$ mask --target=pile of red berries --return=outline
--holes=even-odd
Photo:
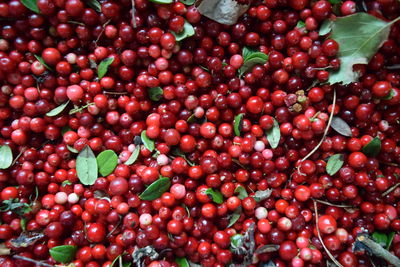
[[[400,23],[393,23],[388,39],[367,65],[356,65],[355,69],[360,75],[359,81],[346,85],[328,83],[330,72],[341,68],[338,42],[318,34],[323,21],[364,11],[387,21],[400,16],[400,2],[396,0],[350,1],[272,0],[253,0],[247,12],[232,26],[224,25],[201,15],[192,1],[164,0],[0,0],[0,158],[0,267],[24,267],[73,263],[77,267],[107,267],[130,263],[134,266],[175,267],[194,263],[206,267],[239,266],[323,266],[333,258],[344,267],[373,266],[372,256],[366,251],[354,251],[354,245],[359,234],[380,234],[392,239],[385,249],[400,257],[400,95]],[[86,184],[79,173],[79,156],[85,148],[98,155],[105,150],[112,150],[118,157],[110,173],[103,176],[100,162],[98,178]],[[250,65],[245,49],[251,53],[269,55],[265,61]],[[333,172],[329,162],[336,155],[340,166]],[[8,147],[12,152],[12,162],[5,157]],[[332,115],[339,125],[332,128]],[[146,248],[152,252],[138,256]],[[374,143],[379,142],[378,151],[374,150]],[[272,249],[265,253],[265,244]]]

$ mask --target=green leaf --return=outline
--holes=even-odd
[[[118,164],[118,157],[116,153],[112,150],[106,150],[104,151],[103,151],[98,155],[96,159],[100,174],[105,177],[112,173]]]
[[[99,1],[95,0],[86,0],[87,5],[97,12],[101,13],[99,12],[101,12],[101,3],[100,5]]]
[[[151,2],[159,4],[169,4],[173,2],[173,0],[148,0]]]
[[[241,114],[236,115],[234,119],[234,132],[236,136],[240,136],[241,132],[243,119],[244,115],[244,113],[239,113]]]
[[[369,157],[376,157],[379,153],[381,149],[381,140],[377,137],[376,137],[373,139],[367,144],[362,148],[362,152]]]
[[[164,192],[168,191],[171,185],[171,182],[169,178],[165,177],[161,177],[146,188],[139,196],[139,198],[143,200],[147,200],[151,201],[160,197]]]
[[[149,96],[150,99],[154,101],[159,101],[163,96],[163,89],[160,87],[151,87],[153,88],[149,88],[148,92]]]
[[[188,260],[185,258],[181,258],[177,257],[175,260],[175,261],[178,265],[180,267],[190,267]]]
[[[388,239],[387,235],[386,234],[382,232],[377,231],[373,233],[372,234],[372,238],[379,244],[383,247],[386,247]]]
[[[173,32],[171,33],[175,36],[176,40],[176,41],[180,41],[185,39],[194,35],[195,33],[193,26],[188,22],[185,20],[184,26],[183,30],[179,33]]]
[[[333,22],[332,20],[328,20],[328,19],[324,21],[321,26],[319,31],[319,35],[322,36],[326,35],[331,32],[332,28]]]
[[[68,105],[70,101],[68,99],[68,101],[58,106],[50,111],[46,113],[46,117],[47,116],[51,117],[59,115],[67,106]]]
[[[132,262],[123,262],[122,267],[131,267],[132,266]]]
[[[395,91],[392,89],[391,89],[388,95],[385,96],[379,99],[386,100],[391,100],[395,95]]]
[[[62,263],[68,263],[74,260],[77,250],[77,246],[67,245],[63,245],[61,246],[57,246],[50,249],[49,252],[52,258],[56,261]]]
[[[20,0],[21,3],[27,8],[36,13],[40,14],[39,8],[37,6],[37,1],[35,0]]]
[[[7,145],[1,145],[0,148],[0,169],[6,169],[10,167],[13,161],[13,156],[11,148]]]
[[[274,120],[274,124],[272,128],[266,131],[267,139],[271,147],[272,148],[274,149],[278,147],[281,135],[280,130],[280,128],[278,123],[275,118]]]
[[[390,232],[387,236],[387,238],[386,249],[389,250],[393,241],[395,234],[395,232]]]
[[[242,208],[240,207],[238,207],[231,216],[229,222],[228,226],[227,226],[228,228],[232,226],[237,222],[240,217],[242,212]]]
[[[326,168],[327,173],[332,176],[340,170],[344,163],[344,158],[343,154],[335,154],[330,157],[327,163]]]
[[[301,20],[299,20],[296,26],[296,28],[301,29],[301,28],[305,28],[306,26],[305,22]]]
[[[92,105],[94,105],[94,102],[89,102],[91,103],[87,103],[86,105],[81,106],[77,106],[69,111],[69,115],[70,115],[80,112],[86,108],[87,108]]]
[[[240,77],[245,73],[248,71],[251,71],[254,66],[258,65],[262,65],[266,63],[268,59],[268,55],[265,54],[261,52],[256,52],[251,54],[246,57],[244,57],[244,61],[243,65],[239,68],[238,72]]]
[[[109,66],[113,63],[114,59],[114,57],[108,57],[101,61],[99,65],[98,66],[98,71],[97,69],[98,74],[98,78],[100,79],[104,77],[108,70]]]
[[[127,165],[132,165],[137,159],[139,155],[140,151],[140,145],[137,145],[131,155],[128,159],[124,164]]]
[[[230,240],[231,244],[232,247],[235,248],[242,247],[243,245],[243,239],[244,239],[243,235],[239,234],[234,234],[236,235],[231,236]]]
[[[244,60],[248,59],[249,56],[253,54],[258,52],[258,51],[252,48],[245,46],[244,48],[243,46],[242,52],[242,56]]]
[[[353,72],[353,66],[356,64],[367,64],[370,59],[387,39],[390,31],[390,26],[396,21],[388,22],[384,21],[366,13],[355,13],[355,14],[343,17],[339,17],[333,22],[331,34],[329,38],[334,39],[339,45],[338,57],[341,61],[341,65],[339,71],[330,71],[330,76],[328,81],[331,85],[337,83],[348,84],[357,81],[359,77],[359,73]]]
[[[72,185],[72,182],[68,180],[64,180],[61,185],[61,186]]]
[[[81,183],[85,185],[93,185],[98,177],[98,167],[96,159],[94,154],[90,147],[86,145],[78,155],[76,162],[76,169],[77,175]]]
[[[272,189],[265,189],[267,190],[262,190],[256,191],[254,195],[253,194],[253,198],[257,201],[255,202],[259,202],[266,199],[270,197],[272,193]]]
[[[347,137],[351,137],[352,136],[352,132],[350,126],[342,119],[340,117],[334,116],[332,119],[331,126],[335,131],[342,135]]]
[[[180,0],[180,2],[186,5],[193,5],[194,4],[196,0]]]
[[[54,71],[53,68],[46,64],[44,60],[41,56],[37,55],[34,55],[35,58],[45,67],[49,70],[52,71]]]
[[[222,204],[223,202],[223,197],[222,193],[216,190],[211,189],[213,188],[209,188],[205,190],[205,193],[210,196],[211,196],[212,200],[216,203],[218,204]]]
[[[20,225],[22,230],[25,231],[26,229],[27,219],[24,217],[23,216],[20,220]]]
[[[234,193],[238,193],[238,197],[241,201],[242,200],[247,197],[248,197],[248,194],[246,190],[243,186],[240,185],[236,187],[234,191]]]
[[[339,4],[343,1],[339,0],[329,0],[329,2],[333,5]]]
[[[73,131],[73,129],[68,126],[64,126],[61,130],[61,134],[63,135],[67,132],[69,131]]]
[[[4,200],[0,208],[0,211],[11,211],[16,214],[20,216],[24,216],[24,215],[32,210],[30,206],[26,203],[22,202],[17,198],[13,199],[14,198],[9,198],[11,199]]]
[[[152,152],[153,150],[154,152],[155,146],[154,140],[151,139],[147,136],[146,131],[145,129],[144,131],[142,131],[141,135],[141,139],[144,145],[148,150]]]
[[[75,153],[79,153],[79,151],[73,147],[68,145],[67,144],[67,148],[70,152]]]

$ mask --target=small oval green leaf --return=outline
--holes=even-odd
[[[21,0],[21,3],[27,8],[36,13],[40,14],[40,11],[38,7],[37,6],[37,1],[35,0]]]
[[[127,165],[132,165],[137,159],[139,155],[140,151],[140,145],[137,145],[131,155],[128,159],[124,164]]]
[[[377,232],[372,233],[372,238],[379,244],[383,247],[386,247],[388,239],[387,235],[385,233],[376,231]]]
[[[96,180],[98,177],[98,167],[95,155],[89,146],[85,146],[82,150],[78,155],[76,162],[76,167],[77,175],[81,183],[85,185],[93,185]]]
[[[101,10],[101,4],[96,0],[87,0],[86,2],[89,7],[90,7],[97,12],[99,12],[100,14]]]
[[[168,191],[171,185],[171,182],[169,178],[165,177],[161,177],[145,189],[139,196],[139,198],[143,200],[147,200],[151,201],[160,197],[164,192]]]
[[[211,196],[212,200],[216,203],[218,204],[222,204],[223,202],[223,197],[222,193],[216,190],[211,189],[213,188],[209,188],[205,190],[205,193],[210,196]]]
[[[254,195],[253,194],[253,198],[257,201],[255,202],[259,202],[266,199],[270,197],[272,193],[272,189],[265,189],[267,190],[262,190],[256,191]]]
[[[238,207],[231,216],[229,222],[228,226],[227,226],[228,228],[232,226],[238,221],[240,217],[242,212],[242,208],[240,207]],[[231,240],[232,242],[232,239]]]
[[[173,2],[173,0],[148,0],[151,2],[159,4],[169,4]]]
[[[53,68],[52,68],[48,65],[47,65],[42,57],[38,55],[34,55],[35,58],[45,67],[49,70],[52,71],[54,71]]]
[[[13,156],[11,148],[7,145],[3,145],[1,146],[0,147],[0,169],[6,169],[10,167],[13,161]]]
[[[300,20],[299,20],[296,26],[296,28],[301,29],[301,28],[305,28],[306,25],[304,21]]]
[[[351,137],[352,136],[352,132],[350,127],[344,120],[339,117],[334,116],[332,119],[331,126],[335,131],[342,135],[347,137]]]
[[[184,26],[183,30],[179,33],[173,32],[171,33],[175,36],[176,40],[176,41],[180,41],[185,39],[194,35],[195,33],[193,26],[188,22],[185,20]]]
[[[333,21],[328,19],[324,21],[321,26],[319,31],[319,35],[322,36],[326,35],[331,32],[333,24]]]
[[[197,1],[195,0],[181,0],[179,1],[186,5],[192,5]]]
[[[344,163],[344,158],[343,154],[336,154],[329,157],[326,167],[326,170],[328,174],[332,176],[338,172],[343,165]]]
[[[234,119],[234,132],[236,136],[240,136],[241,132],[243,119],[244,115],[244,113],[239,113],[241,114],[236,115]]]
[[[98,66],[98,71],[97,69],[98,74],[98,78],[100,79],[104,77],[108,70],[109,66],[113,63],[114,59],[114,57],[109,57],[103,60],[102,60]]]
[[[175,260],[175,261],[178,265],[180,267],[190,267],[188,260],[185,258],[181,258],[177,257]]]
[[[68,263],[74,260],[77,251],[77,247],[76,246],[68,245],[63,245],[61,246],[57,246],[50,249],[49,252],[52,258],[56,261],[62,263]]]
[[[153,88],[149,88],[148,92],[149,96],[150,99],[154,101],[159,101],[163,96],[163,89],[160,87],[151,87]]]
[[[376,137],[373,139],[367,144],[362,148],[362,152],[369,157],[375,157],[380,153],[381,147],[381,140],[377,137]]]
[[[75,153],[79,153],[79,151],[73,147],[68,145],[67,144],[67,148],[70,152]]]
[[[272,128],[266,131],[267,139],[271,147],[272,148],[274,149],[278,147],[281,135],[280,130],[280,128],[278,123],[275,118],[274,120],[274,124]]]
[[[247,197],[248,197],[248,194],[246,190],[243,186],[240,185],[236,187],[234,191],[234,193],[238,193],[238,197],[241,201],[242,200]]]
[[[62,104],[57,107],[46,113],[46,117],[47,116],[51,117],[59,115],[67,106],[69,103],[69,99],[68,101]]]
[[[141,135],[141,139],[144,145],[148,150],[152,152],[153,150],[154,152],[155,146],[154,140],[151,139],[147,136],[146,131],[145,129],[144,131],[142,131]]]
[[[103,176],[107,176],[113,172],[116,167],[118,163],[118,157],[116,153],[112,150],[106,150],[104,151],[103,151],[98,155],[96,159],[100,174]]]

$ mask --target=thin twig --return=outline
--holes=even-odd
[[[22,256],[18,255],[14,255],[13,258],[14,258],[30,262],[34,263],[39,266],[54,267],[56,266],[52,265],[39,261],[34,260],[27,257]]]
[[[113,92],[105,91],[102,93],[106,94],[115,95],[125,95],[129,93],[127,92]]]
[[[391,187],[383,193],[382,192],[382,196],[385,196],[389,194],[395,190],[396,188],[400,186],[400,183],[399,183],[395,184],[395,185]]]
[[[28,148],[24,147],[13,161],[11,165],[12,167],[14,165],[21,156],[27,149]]]
[[[373,255],[381,258],[385,260],[394,266],[400,266],[400,259],[391,253],[373,240],[366,234],[360,234],[355,240],[361,243],[365,246],[370,249],[370,251]]]
[[[309,152],[301,161],[302,162],[304,161],[314,154],[319,148],[322,144],[326,137],[330,127],[333,117],[336,104],[336,90],[334,89],[333,93],[333,97],[332,110],[329,118],[328,123],[326,127],[323,135],[319,143],[314,148],[314,149]]]
[[[136,11],[135,4],[135,0],[131,0],[132,6],[132,11],[131,9],[132,17],[132,24],[133,28],[137,28],[136,20],[135,17]]]
[[[354,206],[348,205],[344,205],[331,203],[326,201],[315,199],[314,199],[316,202],[330,206],[332,206],[342,208],[354,208]]]
[[[95,46],[96,44],[96,47],[98,42],[105,30],[105,28],[111,21],[111,19],[110,19],[104,23],[102,27],[102,30],[99,34],[95,42]]]
[[[320,231],[318,225],[318,212],[317,203],[314,199],[313,201],[315,213],[316,230],[317,230],[318,237],[325,251],[329,257],[337,266],[342,267],[343,267],[334,257],[325,245],[322,239]]]
[[[395,163],[389,162],[385,162],[379,161],[379,163],[390,166],[396,167],[400,167],[400,165],[399,165]]]

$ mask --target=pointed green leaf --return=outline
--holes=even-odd
[[[238,197],[241,201],[242,200],[248,196],[248,194],[246,190],[243,186],[240,185],[236,187],[234,191],[234,193],[238,193]]]
[[[395,234],[395,232],[390,232],[387,236],[387,238],[386,249],[389,250],[393,241]]]
[[[153,88],[149,88],[148,92],[149,96],[150,99],[154,101],[159,101],[163,96],[163,89],[160,87],[151,87]]]
[[[63,245],[61,246],[57,246],[50,249],[49,252],[52,258],[56,261],[62,263],[68,263],[74,260],[77,250],[77,246],[67,245]]]
[[[112,150],[107,150],[103,151],[98,155],[96,159],[100,174],[103,176],[107,176],[112,173],[118,164],[118,157],[116,153]]]
[[[124,164],[127,165],[132,165],[137,159],[139,155],[140,151],[140,145],[137,145],[131,155],[128,159]]]
[[[369,157],[376,157],[379,153],[381,149],[381,140],[377,137],[376,137],[373,139],[367,144],[362,148],[362,152]]]
[[[333,23],[333,21],[328,19],[324,21],[321,26],[319,31],[319,35],[322,36],[326,35],[331,32]]]
[[[180,267],[190,267],[188,260],[185,258],[181,258],[177,257],[175,260],[175,261],[178,265]]]
[[[266,199],[270,197],[272,193],[272,189],[265,189],[267,190],[262,190],[256,191],[254,195],[253,194],[253,198],[257,201],[255,202],[259,202]]]
[[[340,170],[344,163],[344,158],[343,154],[336,154],[332,156],[330,156],[326,166],[326,170],[328,174],[332,176]]]
[[[232,226],[237,222],[240,217],[242,212],[242,208],[240,207],[238,207],[231,216],[229,222],[228,226],[226,227],[228,228]],[[231,240],[232,242],[232,239]]]
[[[145,129],[141,134],[141,138],[142,142],[147,149],[152,152],[153,150],[154,152],[155,146],[154,140],[151,139],[147,136],[146,131]]]
[[[46,68],[51,71],[54,71],[53,68],[46,64],[44,60],[41,56],[37,55],[34,55],[35,58]]]
[[[20,0],[21,2],[25,7],[38,14],[40,14],[39,8],[37,6],[37,1],[35,0]]]
[[[109,66],[113,63],[114,59],[114,57],[108,57],[101,61],[99,65],[98,66],[98,78],[101,79],[104,77],[108,70]]]
[[[339,45],[339,49],[338,56],[341,62],[340,70],[336,71],[330,71],[330,76],[328,81],[331,85],[337,83],[348,84],[357,81],[360,74],[353,71],[353,66],[356,64],[367,64],[372,57],[387,39],[390,31],[390,26],[395,22],[386,22],[376,17],[366,13],[359,12],[345,17],[338,17],[332,24],[332,30],[329,38],[335,40]]]
[[[175,36],[176,40],[176,41],[180,41],[185,39],[194,35],[195,33],[193,26],[188,22],[185,20],[184,26],[183,30],[179,33],[173,32],[171,33]]]
[[[11,148],[7,145],[1,145],[0,148],[0,169],[6,169],[10,167],[13,161],[13,156]]]
[[[372,234],[372,238],[379,244],[383,247],[386,247],[388,239],[387,235],[386,234],[382,232],[377,231],[373,233]]]
[[[296,26],[296,28],[301,29],[301,28],[305,28],[306,26],[305,22],[301,20],[299,20]]]
[[[78,155],[76,162],[76,169],[77,175],[81,183],[85,185],[93,185],[98,177],[98,167],[95,155],[89,146],[85,146],[82,150]]]
[[[244,114],[245,113],[241,113],[237,115],[236,115],[234,119],[234,132],[236,136],[240,136],[241,134],[242,125]]]
[[[164,192],[168,191],[171,185],[171,182],[169,178],[165,177],[161,177],[145,189],[139,196],[139,198],[143,200],[147,200],[151,201],[156,199],[160,197]]]
[[[101,13],[99,12],[101,12],[101,3],[100,5],[99,1],[95,0],[86,0],[87,5],[97,12]]]
[[[391,89],[389,93],[390,94],[388,94],[385,96],[379,99],[386,100],[390,100],[395,96],[395,92],[394,89]]]
[[[79,153],[79,151],[73,147],[68,145],[67,144],[67,148],[70,152],[75,153]]]
[[[65,108],[66,108],[70,101],[68,99],[68,101],[58,106],[50,111],[46,113],[46,117],[47,116],[51,117],[56,116],[63,112]]]
[[[222,193],[217,190],[213,190],[212,188],[209,188],[205,190],[205,193],[210,196],[211,196],[212,200],[216,203],[218,204],[222,204],[223,202],[223,197]]]
[[[193,5],[194,4],[196,0],[181,0],[179,1],[186,5]]]
[[[280,128],[278,123],[275,118],[274,121],[274,126],[270,129],[266,131],[267,139],[271,147],[272,148],[274,149],[278,147],[281,135],[280,130]]]
[[[350,126],[342,119],[340,117],[334,116],[332,119],[331,126],[335,131],[342,135],[347,137],[351,137],[352,136],[352,132]]]
[[[247,72],[252,70],[254,66],[258,65],[262,65],[266,63],[268,59],[268,55],[265,54],[261,52],[256,52],[252,54],[248,54],[244,61],[243,65],[239,68],[238,72],[240,77]]]

